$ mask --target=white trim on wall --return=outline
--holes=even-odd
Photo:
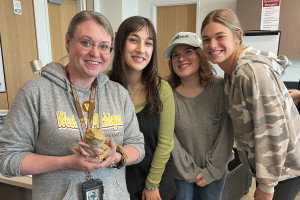
[[[35,20],[35,24],[37,41],[38,59],[41,60],[42,64],[45,65],[52,61],[51,36],[50,38],[50,34],[49,20],[48,9],[48,4],[47,0],[33,0],[34,10]],[[86,7],[85,0],[76,0],[77,9],[77,13],[78,12],[87,8]]]
[[[187,0],[183,1],[176,1],[158,2],[152,3],[152,22],[156,30],[157,30],[157,7],[170,6],[185,5],[192,4],[196,4],[196,33],[199,37],[200,35],[200,31],[201,21],[199,20],[200,12],[199,14],[200,8],[200,0]]]
[[[52,61],[51,44],[50,35],[49,20],[48,9],[47,0],[34,0],[33,2],[34,6],[35,24],[37,41],[38,59],[41,60],[43,65],[45,65],[50,62]]]
[[[1,42],[0,40],[0,92],[6,92],[6,87],[5,83],[6,84],[5,82],[4,71],[2,57]]]
[[[81,11],[86,10],[86,0],[76,0],[76,5],[77,13]]]
[[[94,11],[100,12],[100,0],[95,0],[93,1],[94,5]]]

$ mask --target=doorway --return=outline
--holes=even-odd
[[[164,58],[163,54],[168,45],[170,41],[177,32],[196,32],[196,27],[197,3],[193,4],[181,5],[167,6],[163,6],[157,7],[157,17],[156,28],[157,32],[158,48],[158,63],[159,75],[165,78],[169,75],[168,59]]]
[[[52,61],[56,62],[60,62],[64,65],[69,61],[67,60],[62,60],[63,57],[67,55],[66,49],[65,46],[65,37],[69,23],[74,15],[76,14],[76,0],[64,0],[62,5],[57,5],[59,4],[48,3],[48,7],[49,23],[51,40],[52,56]]]

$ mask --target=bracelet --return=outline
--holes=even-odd
[[[122,168],[125,164],[127,160],[127,155],[124,149],[121,145],[117,145],[116,152],[121,154],[121,160],[117,163],[111,166],[118,169]]]
[[[159,186],[159,185],[155,187],[149,187],[146,185],[145,184],[145,188],[149,190],[156,190]]]

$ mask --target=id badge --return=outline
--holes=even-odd
[[[91,179],[88,181],[84,182],[82,186],[83,200],[103,200],[103,195],[104,191],[103,188],[103,184],[101,180],[99,179]]]

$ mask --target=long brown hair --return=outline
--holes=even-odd
[[[150,36],[153,40],[153,51],[150,62],[148,64],[142,71],[142,80],[146,87],[147,92],[146,101],[147,101],[146,106],[147,112],[148,114],[153,113],[160,112],[162,108],[162,103],[159,97],[159,90],[161,79],[158,75],[158,65],[157,46],[157,42],[156,33],[154,27],[152,23],[149,19],[139,16],[134,16],[128,18],[122,22],[116,34],[114,46],[114,57],[112,67],[112,69],[109,74],[110,79],[119,83],[128,89],[127,86],[127,81],[125,72],[126,66],[124,55],[127,40],[130,33],[135,33],[146,27],[148,32]]]
[[[197,48],[196,49],[200,59],[199,75],[200,85],[204,87],[205,87],[213,82],[213,80],[216,74],[216,72],[212,65],[210,64],[208,60],[205,56],[203,51],[201,47]],[[170,85],[173,89],[177,87],[181,84],[181,80],[180,78],[175,72],[173,68],[171,59],[170,58],[168,63],[170,71],[171,72],[168,78],[168,81]]]

